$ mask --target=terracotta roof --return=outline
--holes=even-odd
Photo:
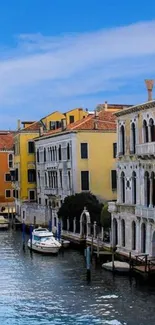
[[[0,150],[13,150],[14,140],[14,132],[0,131]]]
[[[76,122],[69,124],[64,131],[70,131],[94,130],[104,131],[109,130],[116,131],[116,119],[115,115],[111,112],[106,111],[102,110],[103,111],[98,112],[98,116],[95,116],[95,114],[91,114],[84,118]],[[56,134],[63,132],[62,129],[63,128],[59,128],[55,130],[51,130],[45,133],[44,133],[43,137]]]
[[[38,121],[36,122],[35,122],[21,130],[22,131],[32,131],[30,130],[34,131],[36,131],[34,130],[38,131],[42,125],[43,124],[39,121]]]

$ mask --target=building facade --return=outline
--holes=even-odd
[[[14,199],[15,193],[13,189],[12,190],[12,185],[10,173],[10,169],[14,167],[14,160],[13,143],[14,133],[9,131],[0,131],[0,213],[2,214],[14,213],[15,211]]]
[[[118,137],[117,144],[118,151],[117,170],[117,202],[109,202],[109,212],[111,212],[112,218],[112,244],[117,247],[117,251],[121,253],[127,253],[132,252],[133,255],[141,253],[151,256],[155,256],[155,101],[151,100],[143,104],[134,106],[116,113],[117,119],[117,133]]]

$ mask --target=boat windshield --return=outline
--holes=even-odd
[[[41,238],[41,242],[43,242],[49,239],[53,239],[53,238],[52,234],[51,236],[41,237],[40,240]]]

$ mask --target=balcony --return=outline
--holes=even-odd
[[[136,216],[141,217],[148,219],[153,219],[155,222],[155,208],[151,207],[139,206],[137,206],[135,210],[135,212]]]
[[[45,188],[44,193],[45,195],[50,196],[54,196],[58,195],[58,188],[51,188],[47,187],[49,188]]]
[[[136,145],[136,154],[141,157],[145,158],[146,155],[146,159],[148,157],[155,157],[155,142],[147,142],[149,143],[145,143]]]
[[[59,162],[57,161],[53,161],[49,162],[46,162],[45,164],[45,168],[46,170],[51,169],[49,170],[54,169],[58,168]]]
[[[108,211],[111,213],[126,213],[135,214],[135,205],[122,203],[112,202],[108,202]]]

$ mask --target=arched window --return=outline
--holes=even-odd
[[[55,149],[56,148],[52,147],[52,153],[53,161],[55,161]]]
[[[145,143],[149,142],[148,133],[148,126],[146,120],[144,120],[143,123],[143,137],[144,143]]]
[[[8,158],[8,162],[9,168],[13,168],[13,154],[9,154]]]
[[[134,220],[132,223],[132,250],[136,250],[136,224]]]
[[[132,176],[132,203],[135,204],[136,204],[136,191],[137,193],[136,188],[136,173],[137,172],[133,171]]]
[[[70,144],[68,142],[67,147],[67,160],[70,160]]]
[[[120,179],[121,183],[121,202],[124,203],[125,203],[125,175],[123,171],[121,174],[121,181]]]
[[[38,172],[38,185],[40,188],[40,172]]]
[[[46,148],[44,148],[44,162],[46,162]]]
[[[57,161],[57,147],[55,145],[55,161]]]
[[[60,162],[62,159],[61,146],[60,144],[59,146],[58,152],[59,160]]]
[[[144,193],[145,205],[148,207],[150,203],[150,182],[149,173],[146,171],[144,175]]]
[[[45,187],[47,187],[47,173],[45,171]]]
[[[141,251],[142,253],[146,253],[146,224],[144,223],[142,223],[141,228]]]
[[[117,221],[114,217],[112,224],[113,226],[112,230],[113,234],[113,244],[115,247],[118,243],[118,230]]]
[[[122,243],[122,247],[125,247],[125,222],[123,218],[121,221],[121,235]]]
[[[39,163],[40,160],[39,149],[37,149],[37,162]]]
[[[155,127],[153,119],[152,118],[149,120],[150,134],[150,142],[154,142],[155,140]]]
[[[124,125],[121,125],[120,130],[120,154],[123,155],[125,154],[125,132]]]
[[[152,193],[149,193],[152,195],[151,199],[151,203],[153,206],[154,208],[155,206],[155,174],[153,171],[151,174],[151,179],[152,185],[151,183],[152,187]]]
[[[135,123],[132,123],[131,126],[131,148],[130,149],[131,153],[135,154],[136,150],[136,134]]]

